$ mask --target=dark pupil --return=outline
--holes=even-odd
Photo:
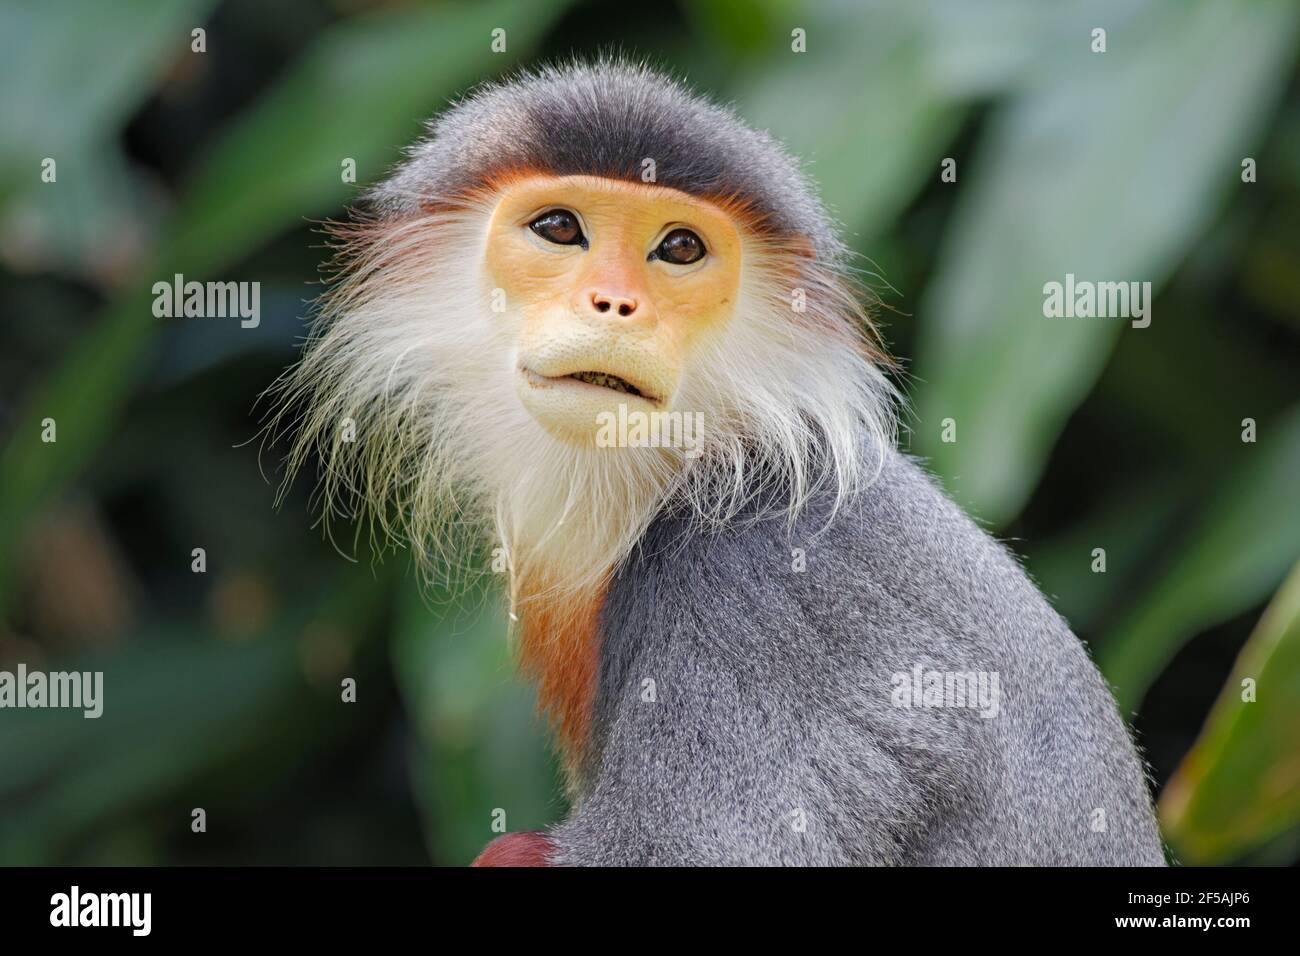
[[[536,234],[553,243],[569,245],[579,243],[582,238],[582,233],[576,218],[573,214],[563,211],[552,211],[543,215],[531,223],[531,227]]]
[[[677,229],[665,237],[660,247],[660,255],[664,260],[678,264],[687,264],[699,260],[703,254],[703,245],[698,236],[686,229]]]

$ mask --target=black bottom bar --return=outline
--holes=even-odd
[[[209,943],[288,940],[298,943],[396,940],[409,936],[418,947],[474,946],[467,932],[495,949],[502,936],[516,931],[539,942],[575,941],[612,918],[634,934],[657,934],[677,923],[730,933],[780,924],[809,931],[848,924],[861,940],[901,934],[928,941],[951,938],[991,941],[1048,932],[1057,940],[1112,936],[1180,939],[1193,934],[1224,941],[1262,930],[1271,933],[1295,926],[1295,870],[1280,869],[1054,870],[732,870],[616,871],[393,869],[0,869],[0,922],[7,943],[33,937],[75,936],[80,943],[130,939],[147,925],[149,939]],[[117,922],[117,926],[84,926],[88,922]]]

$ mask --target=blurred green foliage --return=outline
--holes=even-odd
[[[1208,720],[1205,731],[1168,787],[1161,806],[1164,830],[1190,861],[1222,859],[1284,835],[1300,813],[1300,766],[1295,739],[1300,726],[1294,702],[1300,697],[1300,567],[1298,563],[1252,634]]]
[[[807,164],[859,252],[912,403],[907,444],[928,459],[958,501],[1025,555],[1028,568],[1094,651],[1147,748],[1159,785],[1189,756],[1163,797],[1162,818],[1175,855],[1192,862],[1289,861],[1300,855],[1300,696],[1295,575],[1259,616],[1300,555],[1300,108],[1296,63],[1300,8],[1289,0],[1113,0],[1048,4],[1027,0],[801,3],[715,0],[650,9],[557,0],[420,3],[75,0],[0,6],[0,178],[3,416],[0,481],[0,662],[105,670],[108,702],[98,722],[67,712],[0,712],[0,862],[466,862],[489,839],[495,810],[513,831],[560,817],[565,805],[529,691],[516,680],[495,595],[420,594],[404,560],[349,562],[309,533],[308,487],[272,511],[275,449],[259,462],[253,400],[293,355],[323,256],[310,221],[332,216],[395,161],[429,115],[474,83],[544,59],[618,48],[681,72],[787,142]],[[262,282],[263,324],[161,322],[151,317],[151,284],[175,274]],[[1042,318],[1042,285],[1070,274],[1154,283],[1153,325]],[[190,833],[191,808],[208,810],[210,833]],[[358,679],[357,704],[338,702],[342,677]],[[191,548],[207,549],[209,572],[190,574]],[[58,183],[41,182],[43,158],[57,159]],[[793,28],[807,31],[807,53],[791,52]],[[1241,702],[1242,679],[1255,678],[1258,701]],[[1242,183],[1244,158],[1257,161],[1258,182]],[[939,180],[943,159],[956,160],[956,183]],[[508,32],[504,55],[489,47],[495,27]],[[339,176],[345,158],[356,160],[358,185]],[[40,440],[44,419],[57,421],[58,442]],[[1106,53],[1090,50],[1097,26],[1107,29]],[[206,53],[191,52],[194,28],[206,30]],[[1095,548],[1106,549],[1106,573],[1092,573]],[[1241,441],[1245,418],[1256,421],[1257,441]],[[958,441],[940,440],[951,417]]]

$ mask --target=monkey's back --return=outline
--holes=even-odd
[[[1163,864],[1143,767],[1110,694],[1081,644],[1009,554],[951,503],[912,460],[891,452],[874,484],[827,523],[827,509],[813,504],[791,530],[782,519],[740,523],[724,532],[699,536],[684,519],[660,517],[615,577],[604,607],[592,744],[572,817],[552,833],[561,863],[650,864]],[[969,702],[911,697],[912,689],[951,676],[982,683],[984,716]]]

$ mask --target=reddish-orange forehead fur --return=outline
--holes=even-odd
[[[757,209],[753,204],[734,194],[726,193],[689,193],[653,182],[644,182],[634,179],[614,179],[593,174],[582,174],[588,178],[602,180],[623,186],[643,186],[648,190],[659,190],[691,199],[710,203],[734,221],[738,228],[756,235],[779,236],[778,232],[772,227],[769,217]],[[507,169],[495,170],[477,186],[460,198],[468,200],[483,200],[529,180],[572,178],[572,175],[560,176],[545,170],[522,165]]]

